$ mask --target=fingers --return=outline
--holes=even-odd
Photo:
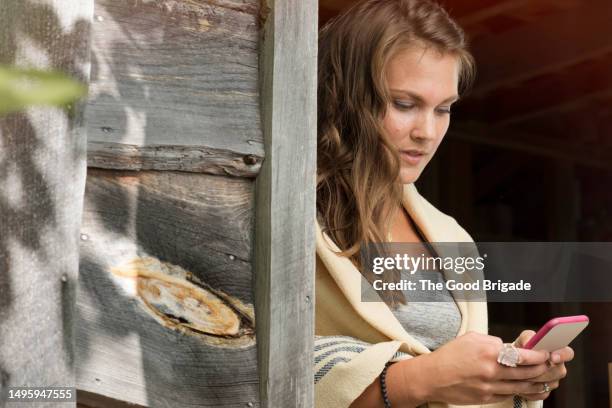
[[[544,363],[549,359],[550,355],[549,351],[539,350],[531,350],[517,347],[519,358],[518,365],[535,365]],[[502,349],[504,343],[500,338],[492,336],[484,336],[488,345],[482,349],[484,354],[489,354],[497,359],[499,354]],[[533,331],[524,331],[519,338],[525,339],[530,337]]]
[[[558,381],[566,377],[567,373],[567,370],[564,364],[558,364],[551,367],[543,374],[533,378],[531,378],[531,381],[538,382],[545,382]]]
[[[550,353],[546,351],[540,350],[533,350],[518,348],[519,353],[520,357],[519,360],[518,365],[533,365],[544,364],[549,359]]]
[[[514,344],[517,347],[523,347],[535,333],[535,331],[531,330],[524,330],[515,341]]]
[[[549,388],[549,392],[543,392],[527,394],[517,394],[519,395],[525,399],[530,401],[547,399],[550,394],[550,392],[558,388],[559,386],[559,382],[549,382],[547,384]],[[543,383],[538,383],[539,386],[542,391],[544,390],[544,386]]]
[[[497,373],[496,379],[503,380],[528,380],[535,381],[548,373],[550,369],[546,364],[539,364],[537,365],[529,365],[513,367],[508,367],[500,366]]]
[[[517,395],[534,396],[537,394],[544,394],[544,383],[539,383],[528,381],[501,381],[493,383],[491,387],[494,394],[497,395]],[[547,383],[549,392],[558,387],[558,382]]]
[[[551,354],[551,361],[556,364],[563,363],[571,361],[574,357],[574,352],[572,348],[568,347],[564,347],[564,348],[557,350],[553,351]]]
[[[516,368],[500,366],[497,372],[495,378],[501,380],[529,380],[533,382],[547,382],[560,380],[566,377],[567,373],[567,369],[564,364],[557,364],[550,366],[543,364],[538,365],[524,366],[517,366]]]

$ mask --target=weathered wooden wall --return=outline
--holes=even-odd
[[[73,332],[75,293],[78,269],[78,241],[86,168],[85,135],[82,125],[82,106],[78,105],[69,112],[59,108],[30,108],[26,112],[0,117],[0,406],[5,406],[8,387],[37,386],[73,386],[75,353]],[[0,4],[0,64],[60,70],[86,82],[89,74],[89,35],[93,10],[93,0],[65,1],[3,0]],[[41,403],[36,406],[54,406],[58,403]]]
[[[128,403],[151,407],[245,407],[313,406],[312,380],[316,97],[316,3],[287,1],[222,0],[96,1],[69,3],[62,0],[3,2],[0,9],[0,62],[58,68],[87,81],[91,69],[91,86],[88,101],[65,112],[59,109],[34,109],[2,119],[0,146],[0,307],[0,398],[9,386],[77,385],[83,406],[119,406]],[[254,243],[257,248],[257,280],[253,274]],[[264,138],[268,161],[264,162]],[[86,157],[89,168],[85,185]]]
[[[251,264],[253,240],[254,183],[264,155],[259,109],[258,68],[259,32],[259,1],[125,1],[97,0],[93,28],[91,93],[86,112],[88,135],[88,172],[81,242],[81,260],[77,334],[78,344],[77,385],[81,391],[149,407],[260,407],[255,336],[253,274]]]
[[[209,0],[191,1],[169,0],[150,1],[131,0],[125,1],[97,0],[93,30],[92,83],[86,118],[88,133],[88,163],[93,167],[137,170],[142,169],[193,171],[215,174],[253,177],[257,175],[264,154],[259,114],[258,69],[259,0]]]
[[[249,402],[257,406],[257,375],[251,267],[250,262],[253,201],[253,182],[247,179],[178,172],[142,172],[98,170],[89,168],[81,240],[81,269],[77,333],[78,355],[78,388],[113,398],[152,407],[163,406],[246,406]]]

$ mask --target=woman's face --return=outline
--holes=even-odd
[[[389,62],[385,70],[385,75],[391,98],[391,102],[383,119],[383,125],[392,144],[397,148],[400,158],[400,178],[402,185],[416,181],[438,148],[449,126],[451,105],[458,99],[459,60],[455,56],[448,54],[441,54],[435,50],[414,47],[397,53]]]

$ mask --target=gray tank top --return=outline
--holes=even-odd
[[[450,292],[445,289],[444,290],[435,292],[436,298],[431,301],[411,301],[411,297],[418,296],[415,292],[403,291],[407,304],[396,307],[392,311],[405,330],[429,349],[434,350],[456,337],[461,324],[461,315],[456,303]],[[422,242],[427,242],[426,237],[413,221],[413,225]],[[406,279],[410,278],[407,272],[403,271],[401,278]],[[444,278],[441,272],[439,272],[438,281],[443,282]]]
[[[461,321],[461,314],[450,292],[446,290],[437,292],[436,293],[437,298],[433,301],[410,301],[410,297],[415,294],[407,291],[403,292],[408,303],[404,305],[400,304],[397,308],[392,309],[393,313],[402,325],[405,330],[429,349],[434,350],[456,337],[460,327]],[[402,276],[402,280],[410,278]]]

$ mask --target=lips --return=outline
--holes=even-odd
[[[405,150],[401,150],[402,153],[405,153],[416,156],[421,156],[426,155],[426,152],[421,150],[413,149],[409,149]]]
[[[417,165],[423,158],[426,154],[426,152],[414,149],[409,149],[411,150],[400,150],[400,157],[406,162],[413,165]]]

